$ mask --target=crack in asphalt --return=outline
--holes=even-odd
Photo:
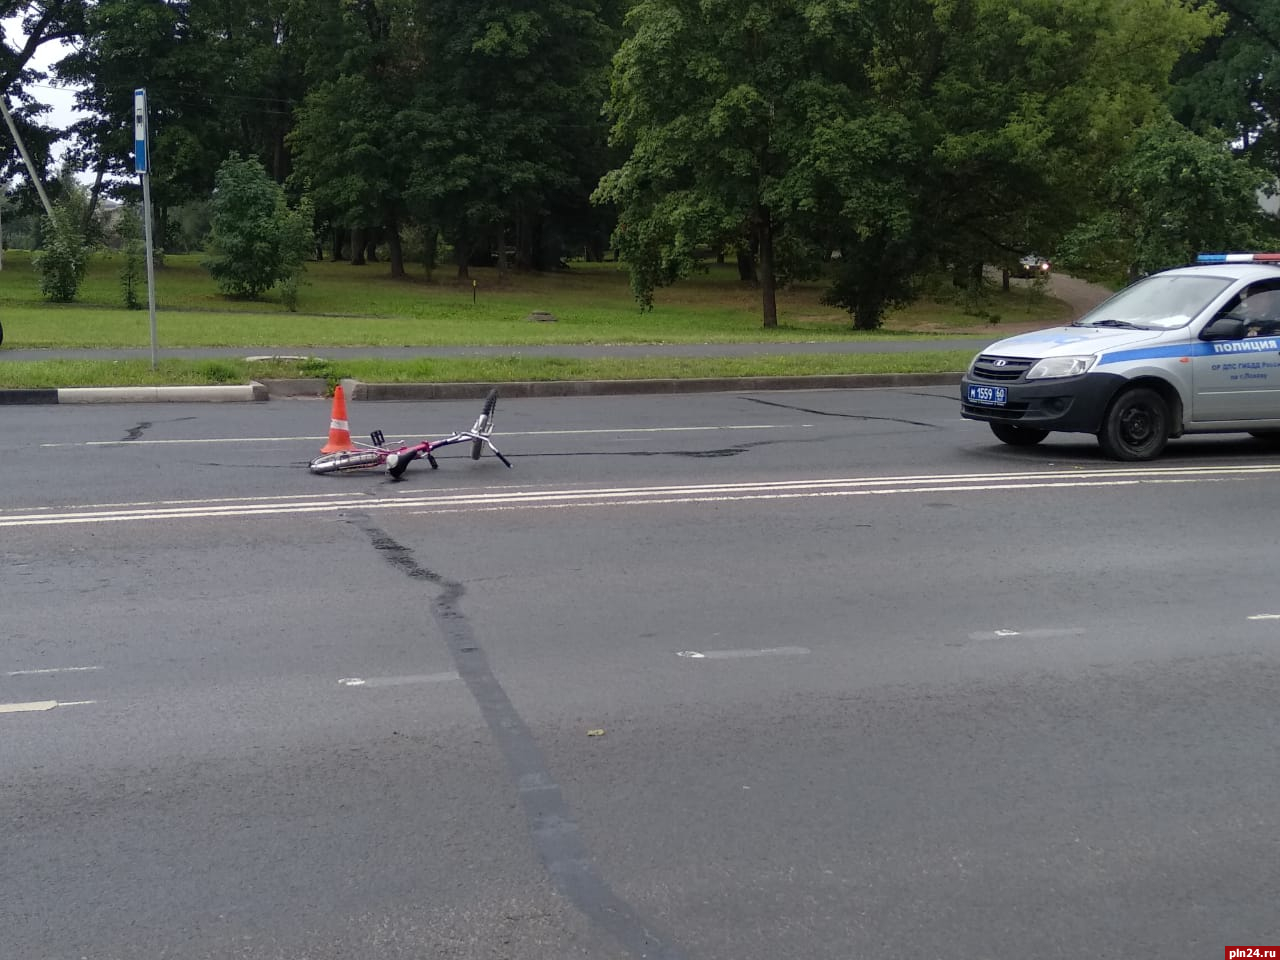
[[[939,425],[902,418],[873,416],[839,413],[772,401],[754,397],[745,397],[749,401],[763,405],[821,416],[869,421],[883,421],[939,429]]]
[[[386,563],[412,580],[433,585],[440,591],[431,606],[432,614],[445,639],[457,671],[478,706],[508,766],[526,816],[532,843],[553,884],[592,924],[607,932],[634,957],[658,960],[683,960],[684,954],[616,894],[594,868],[581,831],[533,735],[498,680],[461,607],[465,586],[421,565],[411,550],[398,542],[363,513],[348,512],[343,519],[365,534]]]

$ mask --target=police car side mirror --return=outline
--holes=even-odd
[[[1242,318],[1232,315],[1224,315],[1215,319],[1204,328],[1200,335],[1201,340],[1238,340],[1244,338],[1247,328],[1247,322]]]

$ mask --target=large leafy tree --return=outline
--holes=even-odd
[[[622,166],[603,177],[595,197],[618,206],[620,222],[614,240],[630,264],[636,297],[648,307],[655,288],[688,274],[702,250],[745,244],[759,251],[763,323],[767,328],[777,324],[776,288],[780,277],[801,266],[804,257],[778,257],[780,251],[806,251],[817,206],[812,158],[853,105],[838,62],[845,47],[864,33],[855,3],[727,0],[639,0],[626,17],[630,35],[615,58],[609,106],[614,142],[630,152]]]
[[[1175,117],[1198,132],[1220,137],[1232,143],[1238,152],[1275,177],[1280,177],[1280,5],[1272,0],[1215,0],[1226,16],[1222,33],[1182,60],[1176,71],[1176,82],[1170,101]]]
[[[1258,193],[1268,175],[1234,155],[1220,138],[1203,138],[1168,117],[1150,124],[1137,135],[1133,149],[1115,165],[1102,182],[1105,207],[1064,239],[1060,259],[1080,272],[1108,278],[1133,277],[1191,261],[1199,251],[1257,248],[1277,239],[1274,220],[1265,216],[1258,205]]]
[[[132,91],[141,86],[147,88],[150,111],[153,197],[158,210],[162,246],[167,209],[209,196],[218,164],[232,151],[259,158],[279,181],[289,170],[284,138],[291,121],[292,102],[301,95],[300,73],[291,54],[284,16],[284,0],[173,3],[165,0],[99,0],[88,8],[83,39],[56,67],[59,78],[78,87],[77,104],[91,116],[75,125],[75,160],[97,173],[96,191],[109,176],[132,181]],[[123,193],[136,199],[136,187],[125,187]]]
[[[298,3],[292,12],[300,31],[305,32],[305,75],[310,86],[288,141],[294,152],[293,184],[311,194],[323,218],[354,231],[352,263],[364,264],[363,252],[373,231],[383,227],[389,244],[393,277],[405,275],[399,230],[407,215],[406,195],[414,157],[421,146],[409,107],[425,73],[421,30],[409,0],[330,0],[322,4]]]
[[[86,0],[0,0],[0,96],[4,97],[25,146],[42,180],[47,179],[52,146],[62,132],[44,122],[49,107],[42,103],[37,86],[50,80],[45,72],[34,68],[33,62],[43,47],[77,38],[83,30]],[[25,188],[17,192],[23,210],[34,210],[36,195],[15,143],[4,126],[0,126],[0,182],[7,183],[14,175]]]
[[[594,0],[482,0],[419,0],[417,15],[424,32],[429,69],[414,105],[422,142],[410,188],[416,206],[439,224],[446,238],[454,245],[462,275],[474,249],[496,248],[502,265],[508,238],[515,242],[518,257],[524,266],[544,266],[561,255],[550,241],[551,224],[576,205],[573,196],[583,197],[599,174],[605,131],[599,115],[610,48],[609,12]]]
[[[616,57],[611,105],[617,138],[631,149],[627,162],[603,180],[598,196],[620,203],[619,242],[634,261],[633,278],[643,303],[657,286],[687,272],[699,247],[721,241],[745,224],[759,242],[765,325],[774,324],[769,241],[786,235],[790,249],[836,250],[840,253],[831,300],[851,310],[857,327],[877,327],[886,305],[911,296],[910,277],[928,262],[998,262],[1047,243],[1071,225],[1098,180],[1134,133],[1159,107],[1173,62],[1214,30],[1213,15],[1187,0],[643,0],[629,14],[634,33]]]
[[[911,273],[932,261],[978,273],[982,263],[1007,264],[1033,249],[1045,250],[1103,201],[1096,184],[1131,145],[1134,132],[1159,113],[1173,63],[1216,29],[1211,13],[1181,0],[881,0],[866,5],[873,29],[865,76],[864,120],[851,140],[863,147],[831,158],[843,204],[842,258],[832,299],[850,308],[859,328],[879,325],[879,306],[909,297]],[[858,158],[877,143],[886,162],[867,164]],[[854,158],[841,169],[840,158]]]

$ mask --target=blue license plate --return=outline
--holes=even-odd
[[[1002,386],[987,386],[967,384],[967,398],[969,402],[986,405],[999,406],[1007,405],[1007,388]]]

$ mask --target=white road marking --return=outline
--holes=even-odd
[[[1280,473],[1280,466],[1251,465],[1208,467],[1124,468],[1004,473],[787,480],[766,482],[534,489],[506,486],[474,490],[459,488],[418,489],[401,493],[337,492],[308,496],[299,494],[254,498],[226,498],[115,505],[45,507],[26,512],[0,510],[0,527],[24,527],[150,520],[185,520],[221,517],[251,517],[344,511],[357,504],[361,511],[420,508],[419,513],[438,513],[641,504],[668,504],[934,493],[954,493],[1210,482]]]
[[[1016,637],[1031,639],[1047,639],[1071,636],[1078,636],[1088,632],[1083,628],[1034,628],[1020,631],[1005,629],[969,633],[969,638],[974,641],[1005,639]]]
[[[0,714],[5,714],[29,712],[39,712],[48,711],[60,706],[90,705],[97,702],[92,700],[68,702],[61,702],[52,700],[39,701],[20,703],[0,704]]]
[[[807,655],[812,652],[807,648],[796,646],[759,649],[716,650],[702,652],[698,651],[679,651],[676,656],[692,659],[735,659],[777,656],[798,656]]]
[[[351,687],[386,687],[430,683],[436,683],[452,681],[460,679],[458,672],[442,672],[433,674],[419,675],[412,675],[366,678],[343,678],[338,681],[340,685]]]
[[[814,424],[743,424],[739,425],[724,425],[636,428],[597,428],[570,430],[521,431],[502,431],[503,437],[537,436],[569,436],[611,434],[636,434],[784,429],[811,429]],[[241,443],[318,442],[323,442],[328,438],[323,436],[284,436],[280,437],[248,437],[214,438],[115,440],[99,441],[55,442],[40,444],[41,448],[64,448],[114,446],[185,445]]]
[[[1261,614],[1257,615],[1252,615],[1247,618],[1250,620],[1258,621],[1265,620],[1280,620],[1280,614]]]
[[[42,670],[11,670],[4,675],[7,677],[33,677],[40,674],[53,673],[78,673],[88,670],[101,670],[101,667],[47,667]]]

